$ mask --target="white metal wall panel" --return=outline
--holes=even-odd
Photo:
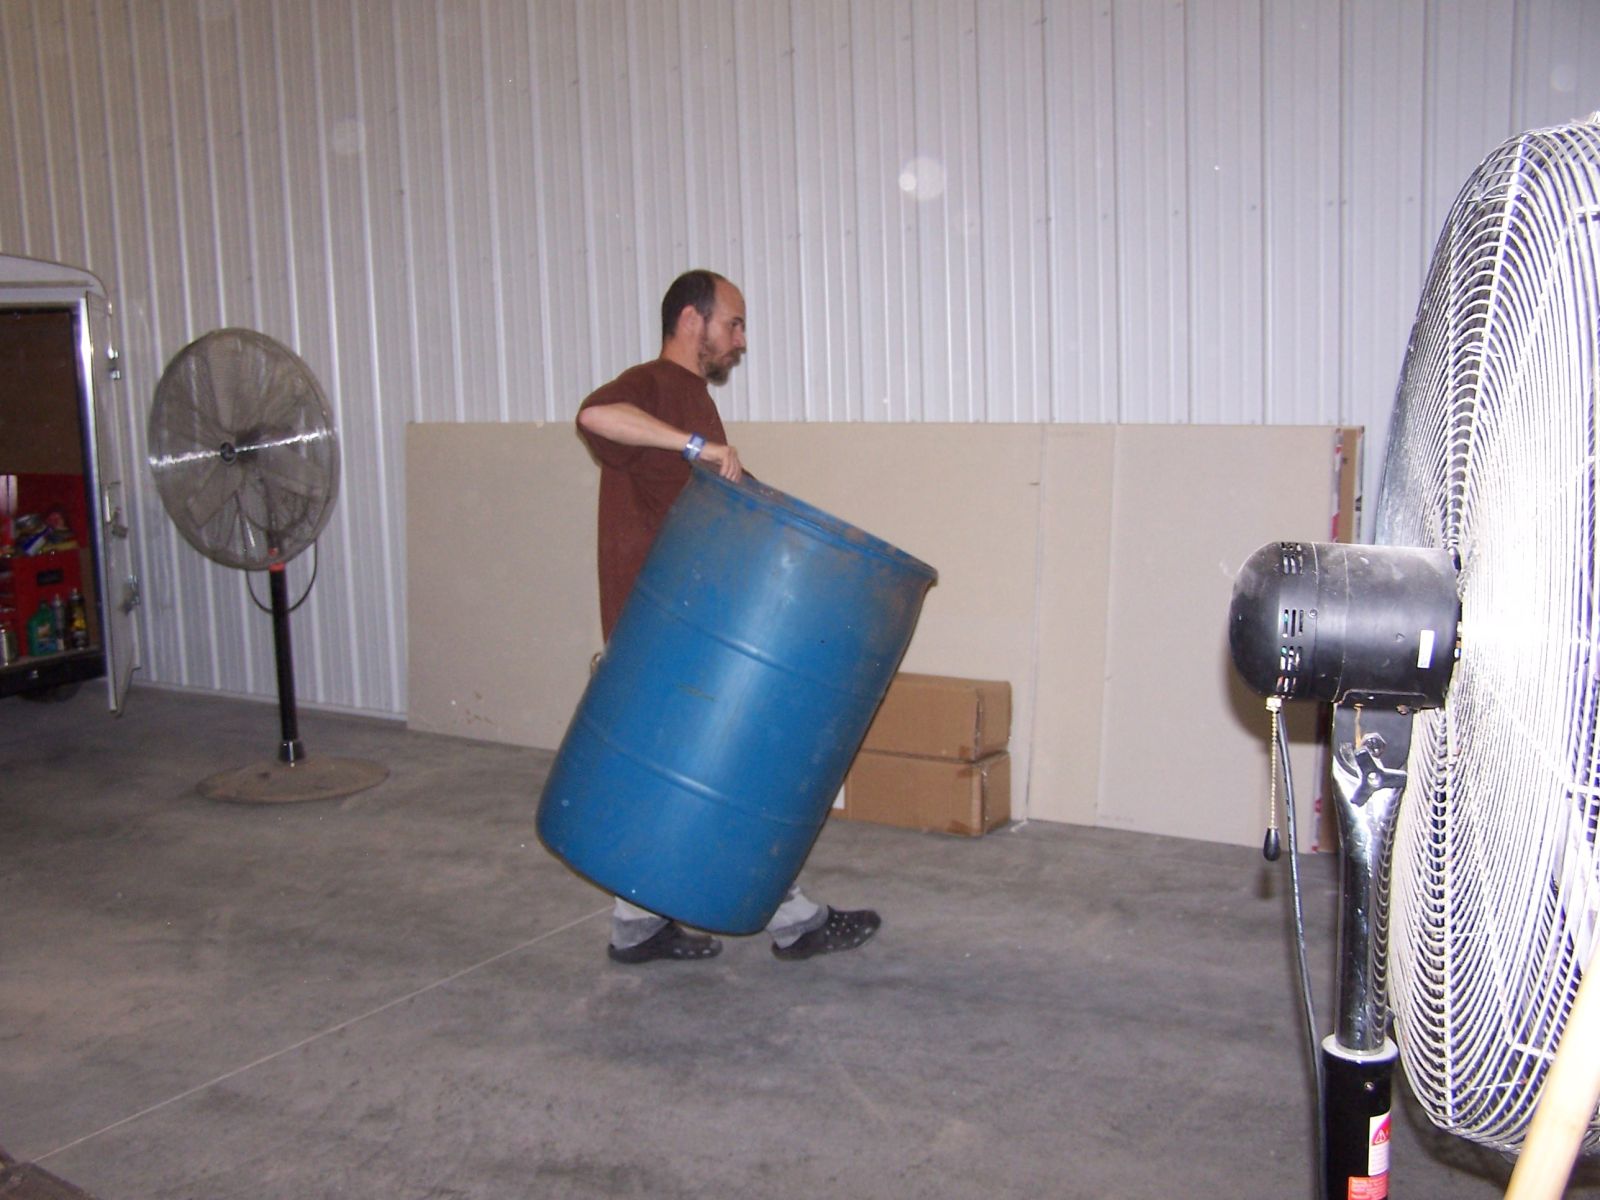
[[[475,4],[440,4],[435,11],[441,128],[440,165],[444,204],[444,227],[452,374],[449,385],[456,398],[456,409],[461,421],[494,420],[499,409],[494,367],[499,350],[489,338],[496,309],[495,268],[490,264],[494,240],[491,199],[494,185],[488,175],[487,131],[491,119],[483,88],[481,9]]]
[[[18,101],[18,91],[38,63],[30,45],[25,49],[22,44],[32,36],[31,11],[19,7],[8,20],[0,21],[0,134],[10,155],[9,185],[0,184],[0,229],[8,230],[18,253],[24,253],[23,244],[31,225],[26,208],[26,198],[35,191],[30,186],[29,173],[38,163],[42,153],[36,147],[31,154],[24,152],[31,139],[36,141],[40,135],[37,105],[31,102],[24,106]]]
[[[189,321],[183,252],[186,213],[177,186],[177,140],[167,85],[172,69],[164,21],[141,20],[137,5],[129,4],[124,19],[127,51],[132,73],[132,135],[122,144],[137,157],[139,194],[142,201],[142,292],[153,343],[170,355],[195,331]],[[207,627],[206,610],[211,607],[211,575],[199,569],[188,546],[163,522],[153,487],[143,489],[139,528],[148,553],[142,589],[146,605],[144,616],[156,635],[144,644],[151,678],[178,679],[201,686],[215,686],[217,664],[206,655]],[[140,429],[133,444],[142,449],[144,442]]]
[[[7,131],[11,144],[11,184],[0,211],[17,224],[13,227],[18,253],[37,255],[33,242],[55,246],[50,213],[52,205],[48,128],[54,114],[42,91],[41,72],[47,71],[52,58],[47,34],[41,35],[35,10],[31,5],[10,11],[2,33],[4,78],[0,85],[8,111]]]
[[[1552,125],[1600,109],[1600,5],[1559,0],[1523,0],[1515,6],[1514,34],[1517,51],[1513,58],[1512,130]]]
[[[104,77],[98,61],[99,42],[95,35],[94,12],[83,5],[58,10],[62,19],[64,63],[72,116],[71,145],[62,148],[76,177],[76,195],[66,197],[62,206],[72,217],[63,226],[63,246],[80,261],[116,262],[120,253],[116,180],[112,171]]]
[[[734,15],[727,0],[688,0],[677,6],[680,56],[677,67],[682,117],[678,140],[683,166],[686,251],[682,259],[643,289],[652,317],[630,359],[646,356],[659,346],[659,299],[670,278],[686,268],[716,269],[748,286],[757,272],[751,268],[741,218],[742,194],[746,179],[739,151],[740,85]],[[744,382],[738,374],[719,397],[729,413],[745,413]],[[775,332],[769,313],[752,313],[758,345]],[[599,381],[591,377],[563,403],[561,411],[569,414],[579,399]]]
[[[914,236],[922,203],[918,187],[931,191],[930,166],[919,159],[913,102],[911,0],[889,0],[885,3],[852,5],[851,76],[858,220],[857,243],[860,324],[857,332],[862,360],[860,415],[870,421],[906,421],[920,418],[922,340],[918,319],[920,286]]]
[[[1118,215],[1120,360],[1117,420],[1131,422],[1189,420],[1189,298],[1186,181],[1188,177],[1185,99],[1186,84],[1185,9],[1177,3],[1141,4],[1116,4],[1113,33]]]
[[[463,420],[466,398],[456,391],[456,360],[460,341],[453,298],[454,275],[453,182],[450,178],[447,145],[447,84],[440,57],[443,40],[438,26],[446,14],[433,5],[395,5],[395,52],[403,170],[404,205],[408,236],[409,281],[415,313],[410,350],[416,361],[416,396],[412,411],[420,418]]]
[[[539,162],[542,137],[536,81],[540,76],[534,23],[525,8],[506,9],[491,5],[490,73],[499,110],[497,123],[501,217],[503,232],[505,311],[498,319],[505,346],[503,410],[509,419],[543,419],[552,366],[547,324],[548,276],[542,265],[547,258],[545,197]],[[525,153],[513,155],[499,153],[500,144],[528,147]]]
[[[390,356],[387,348],[405,345],[405,311],[393,302],[401,292],[391,284],[393,265],[402,261],[400,230],[394,198],[398,193],[395,155],[369,152],[368,146],[392,146],[397,134],[391,106],[370,104],[369,95],[394,95],[392,31],[384,13],[353,2],[344,14],[351,31],[352,90],[346,101],[350,108],[338,130],[334,149],[349,161],[354,191],[347,202],[356,233],[350,240],[349,292],[360,299],[362,322],[351,326],[341,360],[345,381],[361,380],[360,403],[352,401],[358,390],[348,382],[340,389],[343,437],[366,452],[345,457],[351,469],[343,492],[347,502],[359,488],[359,507],[351,506],[356,518],[346,524],[350,550],[360,549],[360,568],[353,581],[391,580],[405,568],[398,549],[404,542],[403,506],[385,499],[403,496],[404,401],[395,402],[409,393],[405,377],[391,378],[404,369],[405,355]],[[406,660],[405,631],[397,613],[380,610],[383,619],[369,637],[349,639],[358,664],[349,705],[403,712],[405,699],[399,665]],[[346,603],[353,609],[351,628],[360,628],[371,612],[359,583],[349,590]],[[381,697],[377,705],[362,703],[356,697]],[[527,339],[512,339],[511,346],[527,345]]]
[[[361,452],[343,455],[339,501],[319,549],[319,577],[310,602],[321,606],[316,619],[306,622],[318,636],[313,644],[322,680],[320,693],[342,707],[355,707],[358,695],[384,695],[389,685],[393,622],[374,627],[367,638],[326,637],[325,632],[361,628],[363,580],[381,578],[384,556],[376,550],[384,531],[381,414],[363,352],[375,314],[366,272],[371,224],[363,205],[364,180],[360,90],[363,80],[351,3],[325,0],[319,7],[321,33],[311,55],[316,128],[320,130],[314,162],[321,238],[316,257],[323,267],[322,314],[315,324],[319,335],[302,343],[323,383],[341,439]]]
[[[730,419],[910,421],[1337,422],[1368,425],[1370,493],[1416,296],[1440,221],[1471,166],[1507,135],[1600,109],[1600,7],[1578,0],[1102,0],[5,0],[0,28],[0,250],[73,262],[101,273],[113,294],[126,375],[122,423],[140,459],[150,395],[167,359],[194,336],[228,323],[257,327],[299,350],[322,380],[341,430],[342,500],[322,541],[318,583],[294,622],[300,691],[307,702],[394,714],[405,709],[403,431],[407,420],[569,420],[583,394],[655,349],[660,290],[682,268],[709,265],[740,282],[749,302],[751,354],[719,399]],[[274,691],[270,629],[235,574],[205,561],[171,529],[146,471],[132,475],[146,678],[260,696]],[[537,533],[537,514],[506,513],[508,528]],[[309,555],[290,566],[292,592],[308,583]]]
[[[800,392],[804,420],[835,421],[860,419],[860,344],[857,336],[859,282],[856,275],[856,163],[853,155],[850,5],[844,0],[822,2],[793,8],[799,275],[797,283],[798,335],[805,367],[793,384]],[[780,331],[764,328],[764,342]]]
[[[649,48],[679,44],[678,12],[669,5],[631,6],[624,15],[628,67],[620,100],[625,101],[630,124],[628,138],[630,192],[619,221],[619,234],[625,234],[631,269],[626,283],[617,294],[638,319],[610,331],[625,332],[631,340],[615,339],[609,349],[629,365],[644,356],[659,334],[659,285],[652,281],[673,278],[685,262],[687,219],[685,199],[689,192],[679,133],[685,126],[682,90],[674,73],[635,70],[633,64],[648,56]]]
[[[1205,0],[1186,8],[1187,84],[1186,90],[1188,227],[1189,387],[1179,419],[1251,424],[1260,420],[1262,330],[1264,322],[1261,5],[1254,0]]]
[[[529,335],[538,322],[537,280],[538,249],[533,234],[537,227],[524,200],[537,194],[527,154],[503,154],[502,146],[528,146],[532,140],[531,73],[528,52],[529,15],[524,8],[479,2],[482,35],[478,47],[486,101],[486,181],[490,211],[491,235],[489,260],[496,300],[491,314],[494,344],[493,379],[495,419],[504,421],[529,411],[530,382],[541,374],[536,358],[537,340]]]
[[[35,60],[26,74],[28,92],[35,96],[45,116],[41,139],[50,150],[43,155],[42,169],[35,174],[44,208],[42,215],[53,244],[78,245],[80,235],[72,220],[76,206],[71,203],[76,181],[77,156],[70,149],[74,132],[70,99],[71,80],[67,70],[67,45],[64,16],[61,12],[39,11],[32,30],[31,45]]]
[[[804,412],[806,361],[797,334],[801,327],[799,291],[800,264],[794,57],[789,5],[735,3],[730,10],[734,27],[737,129],[725,135],[739,162],[740,212],[744,273],[741,283],[755,327],[749,357],[731,390],[731,413],[741,419],[778,420]],[[711,117],[712,128],[720,126],[720,117]]]
[[[1118,246],[1120,242],[1115,111],[1113,16],[1110,5],[1086,5],[1073,0],[1047,0],[1044,23],[1047,216],[1050,232],[1048,256],[1050,408],[1043,418],[1063,422],[1106,422],[1120,419],[1121,309]]]
[[[1392,4],[1385,0],[1362,0],[1345,11],[1343,103],[1344,277],[1341,285],[1345,405],[1363,423],[1389,412],[1432,238],[1423,233],[1424,106],[1426,67],[1425,6],[1419,3]]]
[[[1241,420],[1275,423],[1333,424],[1349,418],[1342,405],[1343,362],[1341,352],[1343,225],[1341,110],[1341,14],[1334,5],[1273,5],[1263,6],[1261,138],[1263,165],[1263,233],[1262,390],[1253,400],[1257,411],[1241,414]]]
[[[981,377],[970,405],[971,419],[985,421],[1045,421],[1050,417],[1050,321],[1046,173],[1048,146],[1045,135],[1043,6],[1036,0],[1006,0],[993,6],[979,5],[975,13],[978,86],[978,262],[981,285],[970,289],[981,320]]]
[[[1453,0],[1446,6],[1435,0],[1428,13],[1425,37],[1426,128],[1423,149],[1424,189],[1422,236],[1430,248],[1437,238],[1441,222],[1468,175],[1486,153],[1481,130],[1509,120],[1511,114],[1514,58],[1505,51],[1516,44],[1515,9],[1497,0]]]
[[[913,399],[912,410],[920,420],[965,421],[981,419],[983,294],[978,282],[982,263],[978,133],[979,90],[976,81],[976,14],[973,3],[923,2],[912,5],[913,86],[918,162],[911,185],[919,203],[916,238],[919,260],[919,322],[922,332],[921,396]],[[1005,13],[997,4],[984,5],[984,12],[1000,21]]]
[[[583,184],[583,146],[575,134],[580,128],[582,95],[575,0],[562,4],[540,4],[534,9],[540,17],[529,27],[534,59],[535,151],[534,171],[540,190],[526,200],[537,212],[540,227],[541,333],[547,359],[542,412],[528,414],[536,419],[565,419],[571,416],[581,398],[601,380],[595,362],[590,316],[595,306],[589,279],[589,247],[582,234],[588,203]],[[612,299],[608,308],[627,301]]]
[[[624,10],[605,5],[581,4],[578,9],[580,69],[583,80],[580,130],[583,158],[583,194],[587,201],[587,226],[584,239],[590,266],[590,291],[598,302],[591,304],[593,343],[596,351],[591,376],[597,383],[639,357],[636,348],[645,343],[638,294],[636,203],[632,147],[634,118],[629,104],[630,42]]]

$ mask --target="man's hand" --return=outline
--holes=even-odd
[[[722,478],[736,483],[744,475],[737,450],[730,445],[715,444],[708,442],[701,451],[700,458],[705,461],[716,465]]]

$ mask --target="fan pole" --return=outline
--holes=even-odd
[[[288,597],[285,562],[273,561],[268,568],[274,637],[281,734],[279,761],[292,764],[300,761],[306,756],[298,732],[290,634]]]
[[[1387,1034],[1387,1006],[1383,985],[1384,928],[1380,916],[1382,878],[1407,777],[1405,769],[1411,740],[1412,718],[1409,712],[1340,702],[1334,707],[1334,777],[1341,846],[1338,982],[1334,1034],[1323,1042],[1325,1165],[1326,1195],[1332,1200],[1377,1200],[1388,1195],[1391,1080],[1399,1050]]]
[[[1375,1200],[1388,1196],[1389,1154],[1393,1068],[1399,1052],[1395,1043],[1386,1037],[1377,1053],[1359,1053],[1341,1046],[1332,1035],[1323,1042],[1325,1114],[1325,1195],[1335,1200],[1347,1197]]]

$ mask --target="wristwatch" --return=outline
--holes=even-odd
[[[683,457],[692,463],[699,458],[705,445],[705,437],[695,432],[689,438],[682,451]]]

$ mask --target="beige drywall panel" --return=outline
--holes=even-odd
[[[1288,539],[1329,541],[1336,434],[1326,428],[1123,426],[1117,428],[1112,499],[1103,737],[1096,824],[1236,844],[1259,844],[1264,832],[1268,778],[1267,719],[1260,700],[1239,686],[1228,655],[1226,619],[1235,575],[1246,558],[1265,542]],[[1312,829],[1311,807],[1320,787],[1315,708],[1295,706],[1291,727],[1301,831]]]
[[[760,478],[921,557],[940,571],[903,665],[909,670],[1009,680],[1013,688],[1013,807],[1014,815],[1255,845],[1265,821],[1268,768],[1265,711],[1237,684],[1226,651],[1226,615],[1236,569],[1261,543],[1281,538],[1328,539],[1335,431],[1323,428],[808,424],[731,424],[730,436]],[[413,728],[550,748],[559,744],[599,646],[593,539],[597,471],[569,424],[414,424],[407,439],[409,716]],[[1315,709],[1302,709],[1291,719],[1304,832],[1321,783]]]
[[[1025,813],[1033,818],[1092,825],[1097,822],[1109,595],[1107,587],[1111,549],[1112,484],[1116,430],[1115,426],[1048,426],[1043,430],[1043,467],[1037,586],[1037,664],[1032,722],[1025,730],[1033,752]]]
[[[749,468],[767,482],[888,541],[937,568],[939,580],[929,593],[902,668],[918,672],[1010,681],[1013,688],[1013,731],[1028,728],[1032,720],[1033,632],[1042,427],[1023,425],[734,423],[727,433]],[[1030,747],[1026,739],[1013,739],[1013,812],[1025,812]]]
[[[594,542],[597,472],[570,423],[414,424],[407,427],[406,455],[409,726],[415,729],[546,748],[557,747],[588,678],[588,659],[600,646]]]

